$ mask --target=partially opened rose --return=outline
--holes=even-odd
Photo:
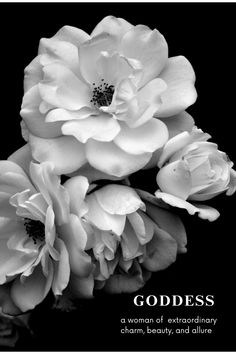
[[[80,201],[80,214],[76,216],[69,213],[69,196],[66,190],[60,184],[60,178],[53,173],[53,167],[48,163],[39,164],[31,163],[29,177],[19,165],[12,161],[0,161],[0,296],[0,306],[3,312],[13,315],[32,309],[37,305],[41,303],[51,289],[55,296],[61,295],[68,284],[71,272],[77,277],[86,277],[91,271],[90,257],[83,251],[86,243],[86,234],[80,218],[83,214],[84,209],[82,199]],[[86,181],[82,181],[76,192],[82,196]]]
[[[87,162],[96,169],[114,176],[121,177],[134,172],[146,165],[151,158],[153,152],[163,146],[168,138],[168,131],[165,124],[157,118],[173,116],[181,112],[196,100],[196,92],[194,86],[195,76],[191,65],[186,58],[181,56],[168,58],[168,48],[165,39],[156,29],[152,30],[143,25],[134,26],[123,19],[107,16],[99,23],[90,35],[78,28],[67,26],[63,27],[51,39],[41,38],[38,55],[25,70],[25,79],[24,84],[25,92],[22,105],[21,115],[24,121],[24,137],[28,136],[34,158],[39,162],[52,161],[58,174],[65,174],[75,171]]]
[[[220,151],[215,143],[206,141],[211,137],[195,127],[191,133],[184,132],[175,136],[167,142],[164,148],[158,164],[160,168],[156,179],[160,190],[155,193],[156,196],[175,207],[185,208],[191,214],[198,212],[200,217],[215,220],[220,214],[214,209],[204,205],[191,204],[186,201],[203,201],[211,199],[221,193],[226,192],[227,196],[233,194],[236,188],[236,172],[232,169],[233,164],[224,152]]]
[[[177,251],[184,252],[186,243],[186,236],[184,227],[179,218],[168,211],[161,208],[149,202],[145,205],[135,190],[127,186],[121,185],[111,184],[91,192],[85,199],[88,207],[88,212],[83,216],[92,226],[93,232],[89,233],[86,247],[86,251],[91,255],[95,268],[93,273],[93,277],[95,281],[95,288],[104,288],[106,291],[115,293],[126,292],[133,292],[144,286],[145,283],[150,276],[150,272],[156,271],[164,269],[174,262],[176,257]],[[69,183],[76,182],[77,177],[73,177]]]

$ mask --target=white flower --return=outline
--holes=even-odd
[[[211,221],[215,220],[219,215],[218,211],[208,206],[193,204],[186,201],[203,201],[208,200],[223,192],[229,195],[234,194],[236,187],[236,173],[232,168],[233,164],[224,152],[219,151],[217,145],[214,143],[206,141],[211,137],[195,127],[191,133],[184,132],[175,136],[167,142],[160,157],[158,165],[160,169],[157,175],[157,183],[160,189],[155,195],[167,203],[173,206],[186,209],[190,214],[199,213],[200,217],[208,219]]]
[[[86,234],[79,217],[72,216],[69,211],[69,196],[67,192],[60,184],[60,179],[53,172],[53,167],[48,163],[39,164],[31,163],[29,177],[17,163],[9,161],[0,161],[0,285],[0,302],[3,312],[14,314],[32,309],[37,305],[41,303],[51,289],[55,296],[61,295],[68,284],[71,271],[76,276],[84,277],[90,273],[91,269],[90,257],[83,251],[83,244]],[[21,155],[22,151],[14,155],[15,160],[23,157],[26,164],[26,154]],[[80,187],[81,192],[86,180]],[[83,209],[81,206],[81,214]]]
[[[74,172],[87,162],[94,168],[110,175],[121,177],[134,172],[145,166],[151,158],[153,152],[163,146],[168,138],[168,131],[165,124],[159,118],[177,115],[194,102],[196,98],[196,92],[194,86],[195,76],[190,63],[182,56],[168,58],[168,48],[164,37],[157,31],[142,25],[134,26],[123,19],[108,16],[101,21],[90,35],[75,27],[65,26],[50,39],[41,38],[38,55],[25,70],[25,93],[22,106],[21,115],[25,123],[23,129],[24,137],[28,137],[33,156],[39,162],[52,161],[58,174]]]
[[[91,225],[92,229],[88,236],[86,250],[91,255],[95,268],[93,274],[93,278],[95,281],[95,288],[104,288],[106,291],[115,293],[120,292],[131,292],[135,291],[143,286],[150,276],[150,271],[156,271],[167,268],[175,260],[177,251],[185,253],[186,237],[185,230],[179,218],[169,212],[149,202],[145,205],[135,190],[127,186],[114,184],[110,184],[106,186],[91,192],[85,199],[88,210],[84,217]],[[76,176],[70,180],[70,183],[76,183]]]

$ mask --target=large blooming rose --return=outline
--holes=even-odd
[[[89,233],[88,240],[86,247],[87,252],[91,255],[95,268],[93,272],[93,277],[95,281],[95,288],[104,288],[106,291],[115,293],[124,292],[133,292],[142,287],[150,276],[153,271],[164,269],[174,262],[176,257],[177,251],[181,252],[185,252],[186,238],[185,230],[183,225],[178,217],[150,202],[144,203],[134,189],[123,185],[110,184],[92,192],[85,198],[88,210],[84,217],[92,226],[93,232]],[[77,177],[74,177],[67,183],[72,184],[76,183]],[[89,289],[93,290],[92,285]]]
[[[203,201],[208,200],[223,192],[229,195],[234,194],[236,187],[236,173],[232,168],[233,164],[224,152],[219,151],[216,144],[206,141],[211,137],[195,127],[194,127],[191,133],[184,132],[175,136],[167,142],[160,157],[158,165],[160,169],[157,175],[157,183],[160,189],[154,194],[159,198],[173,206],[186,209],[190,214],[199,213],[199,217],[215,220],[220,214],[214,209],[207,206],[192,204],[186,201]]]
[[[29,140],[34,158],[39,162],[52,161],[58,174],[74,172],[87,162],[96,169],[114,176],[121,177],[136,171],[145,166],[151,158],[153,152],[163,146],[168,138],[168,131],[165,124],[159,118],[177,115],[194,102],[196,98],[196,92],[194,86],[195,76],[190,63],[182,56],[168,58],[168,48],[164,37],[157,31],[142,25],[133,26],[123,19],[108,16],[99,23],[90,35],[75,27],[65,26],[50,39],[43,38],[40,42],[38,55],[25,70],[24,95],[21,113],[24,122],[23,135]]]
[[[54,175],[52,165],[48,163],[39,164],[31,163],[29,177],[17,163],[9,161],[0,161],[0,285],[0,305],[4,313],[15,314],[32,309],[42,301],[51,289],[54,295],[61,295],[68,284],[71,270],[76,277],[86,277],[91,270],[90,257],[84,252],[83,246],[87,237],[80,218],[86,210],[81,199],[80,215],[74,216],[69,211],[69,196],[65,188],[60,185],[60,178]],[[82,180],[80,186],[77,185],[77,194],[83,195],[83,190],[87,188],[86,181]]]

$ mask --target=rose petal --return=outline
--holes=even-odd
[[[70,177],[74,177],[78,175],[81,175],[87,178],[90,184],[95,181],[98,180],[106,179],[107,180],[120,180],[124,178],[123,176],[121,177],[112,176],[96,169],[91,166],[87,163],[81,167],[76,171],[70,174],[66,174]]]
[[[42,302],[48,293],[50,289],[52,283],[53,275],[53,267],[52,263],[49,258],[49,274],[47,279],[42,272],[41,266],[37,266],[34,271],[33,274],[25,278],[23,283],[18,277],[13,284],[11,290],[11,296],[15,304],[24,312],[33,309],[37,305]]]
[[[156,29],[152,31],[147,26],[139,25],[132,28],[126,33],[122,39],[121,48],[124,55],[129,58],[133,58],[141,61],[143,68],[143,75],[142,79],[140,83],[140,87],[144,85],[151,80],[158,76],[165,64],[167,60],[168,56],[168,49],[167,44],[163,36]]]
[[[153,118],[137,128],[130,128],[126,125],[121,123],[121,129],[120,133],[116,136],[114,140],[115,144],[128,153],[137,155],[142,154],[148,152],[153,152],[164,145],[168,139],[168,131],[166,125],[158,119]]]
[[[48,113],[45,119],[46,122],[55,122],[66,121],[83,119],[87,118],[91,115],[96,115],[96,113],[93,109],[86,107],[84,107],[77,111],[70,111],[60,108],[54,109],[48,112]],[[98,112],[97,115],[99,114]]]
[[[157,78],[147,83],[141,90],[139,90],[137,95],[138,105],[137,117],[132,120],[128,119],[127,122],[131,127],[137,127],[144,124],[152,118],[156,110],[161,106],[162,102],[161,95],[165,91],[167,87],[165,82],[159,78]]]
[[[186,232],[183,224],[180,218],[176,215],[167,210],[165,210],[152,204],[147,202],[146,204],[147,210],[147,214],[160,228],[164,230],[171,236],[175,239],[178,245],[178,252],[186,252],[186,248],[187,240]]]
[[[35,86],[30,89],[25,94],[23,98],[22,107],[20,113],[29,131],[33,134],[37,136],[47,138],[51,138],[56,137],[62,135],[61,131],[61,127],[62,123],[58,122],[49,123],[45,122],[45,116],[39,112],[39,106],[42,100],[39,94],[38,86]]]
[[[32,156],[29,144],[25,144],[24,146],[17,150],[12,154],[8,157],[8,161],[14,162],[16,164],[22,168],[27,175],[29,175],[29,166],[32,159]]]
[[[4,314],[12,316],[19,315],[21,312],[19,308],[14,304],[10,295],[11,284],[7,284],[0,286],[0,306],[1,310]]]
[[[141,245],[143,245],[147,243],[151,240],[152,237],[154,232],[153,223],[150,218],[146,216],[146,214],[140,211],[127,215],[127,217],[134,230],[139,241]]]
[[[112,142],[100,142],[93,140],[89,140],[86,145],[86,156],[90,164],[95,168],[101,171],[114,176],[121,177],[127,175],[136,171],[143,167],[149,161],[151,157],[151,153],[147,153],[138,155],[133,155],[129,154],[122,150]]]
[[[5,193],[9,193],[11,195],[16,194],[14,193],[20,192],[24,190],[30,190],[31,193],[35,193],[36,191],[34,187],[31,183],[29,179],[21,174],[12,172],[8,172],[1,175],[0,176],[0,191]],[[1,163],[0,166],[1,168]]]
[[[31,176],[34,176],[34,179],[37,184],[40,191],[45,197],[50,205],[52,200],[53,210],[55,215],[57,224],[60,225],[68,221],[69,213],[69,198],[68,194],[66,190],[60,183],[60,178],[55,174],[54,167],[49,163],[45,163],[37,164],[31,163],[30,170]],[[42,177],[42,181],[40,181],[40,174]],[[48,199],[47,194],[50,196],[50,200]]]
[[[93,37],[89,40],[82,44],[79,48],[80,71],[83,77],[87,82],[91,84],[95,83],[98,84],[100,78],[97,72],[96,64],[101,52],[108,52],[115,49],[115,37],[107,33],[102,33]]]
[[[146,248],[147,254],[147,258],[144,259],[143,265],[146,269],[153,272],[162,270],[166,268],[172,264],[176,260],[177,250],[177,244],[175,240],[165,231],[161,229],[155,225],[154,230],[154,235],[151,241],[147,244]]]
[[[110,230],[116,234],[121,235],[124,229],[126,216],[124,215],[114,215],[107,212],[102,208],[98,202],[96,197],[96,193],[91,193],[93,194],[88,195],[86,199],[86,203],[88,204],[88,212],[85,216],[88,221],[93,223],[96,227],[102,230],[108,231]]]
[[[215,209],[209,206],[202,205],[192,204],[184,200],[169,194],[157,191],[155,194],[157,198],[162,200],[166,203],[174,207],[180,208],[182,209],[186,209],[189,214],[192,215],[198,212],[198,216],[203,219],[208,219],[206,220],[212,221],[216,220],[219,216],[219,212]]]
[[[18,251],[14,249],[10,249],[8,246],[8,240],[4,238],[0,238],[0,284],[4,284],[7,280],[7,276],[14,276],[25,271],[34,261],[37,256],[34,252],[34,254],[26,254],[22,252]],[[25,233],[20,230],[18,233],[18,239],[22,239],[21,238],[25,239]],[[13,236],[12,234],[11,237]]]
[[[11,196],[12,195],[8,193],[4,193],[0,192],[0,217],[15,218],[16,218],[16,211],[15,207],[12,206],[9,201]]]
[[[63,41],[69,42],[73,44],[78,47],[79,47],[79,45],[86,41],[90,39],[90,37],[87,33],[80,29],[75,27],[66,25],[67,26],[63,26],[52,38],[54,38]]]
[[[77,176],[71,178],[65,182],[64,187],[68,192],[70,197],[70,209],[72,213],[81,217],[87,212],[87,207],[84,201],[87,192],[89,187],[89,184],[87,178],[83,176]]]
[[[190,193],[192,185],[191,182],[191,176],[188,165],[185,161],[179,160],[181,161],[176,161],[166,165],[160,169],[158,173],[156,178],[158,186],[163,192],[171,194],[182,199],[187,199]]]
[[[132,67],[127,60],[118,53],[117,52],[113,53],[110,55],[106,52],[102,52],[99,57],[96,64],[98,74],[99,74],[100,78],[104,80],[104,83],[101,84],[105,86],[107,82],[108,83],[115,86],[117,83],[123,79],[128,78],[128,76],[132,73],[133,69]]]
[[[184,111],[185,112],[182,112],[177,115],[170,117],[161,119],[166,125],[168,129],[169,135],[169,139],[170,139],[179,134],[185,131],[190,132],[191,132],[194,125],[194,120],[191,115]]]
[[[81,142],[86,143],[89,138],[92,138],[99,141],[112,141],[120,131],[120,127],[118,122],[110,116],[103,114],[105,115],[101,115],[93,117],[92,116],[82,120],[75,120],[67,122],[62,126],[62,133],[65,135],[71,135]]]
[[[85,106],[89,107],[90,105],[91,93],[88,86],[77,77],[70,69],[63,65],[58,63],[54,63],[48,65],[43,68],[44,76],[44,80],[38,84],[40,94],[43,100],[52,105],[61,108],[72,110],[77,110]]]
[[[110,184],[98,190],[94,193],[98,202],[103,209],[110,214],[123,215],[130,214],[134,212],[140,208],[145,210],[145,206],[135,191],[135,190],[129,187],[114,184]]]
[[[87,241],[87,235],[83,227],[79,218],[75,214],[70,214],[69,218],[69,222],[58,227],[58,232],[60,237],[64,242],[66,246],[69,255],[70,265],[71,270],[75,275],[84,277],[89,275],[92,269],[92,265],[90,256],[84,251]]]
[[[54,63],[60,62],[65,65],[70,69],[77,75],[79,72],[79,65],[78,48],[70,42],[57,39],[55,37],[50,39],[44,38],[41,39],[39,45],[39,54],[42,54],[40,58],[40,62],[43,66]]]
[[[134,231],[134,230],[129,223],[126,222],[125,228],[123,234],[122,232],[121,247],[122,251],[122,255],[125,261],[133,259],[141,255],[143,253],[139,252],[139,248],[140,246],[139,241]]]
[[[230,196],[235,193],[236,189],[236,171],[233,169],[231,169],[230,173],[230,177],[229,188],[227,192],[226,191],[226,195]]]
[[[60,254],[60,258],[59,261],[54,263],[54,270],[55,268],[52,286],[52,290],[55,295],[62,295],[63,290],[67,287],[69,281],[70,273],[69,255],[64,243],[61,239],[57,238],[55,242],[55,246],[57,250],[58,250]]]
[[[170,158],[174,161],[182,158],[184,150],[180,150],[186,147],[185,153],[187,153],[190,148],[191,150],[194,146],[189,145],[193,142],[196,142],[208,140],[211,136],[209,134],[205,133],[200,129],[195,128],[191,133],[191,134],[186,131],[183,132],[175,136],[168,141],[164,147],[162,155],[161,155],[158,163],[158,167],[162,167],[163,164]],[[181,152],[178,156],[177,152],[179,151]],[[209,145],[211,143],[207,143],[209,147]],[[173,160],[173,154],[175,158]],[[213,144],[212,149],[215,145]]]
[[[91,34],[91,37],[94,37],[101,33],[105,32],[118,37],[119,39],[129,30],[134,26],[122,18],[117,18],[113,16],[106,16],[98,23],[94,29]]]
[[[32,155],[34,159],[40,162],[44,162],[47,161],[52,162],[55,168],[55,174],[63,174],[70,173],[74,171],[83,165],[86,161],[84,150],[84,144],[80,143],[76,138],[64,136],[53,139],[46,139],[40,138],[30,134],[29,139],[29,143],[32,150]]]
[[[40,62],[40,55],[39,55],[31,61],[31,63],[25,68],[24,73],[24,91],[25,93],[40,82],[43,78],[42,66]]]
[[[183,111],[188,107],[194,103],[197,97],[196,90],[194,86],[195,80],[195,75],[192,67],[189,61],[185,57],[181,56],[177,56],[168,59],[167,64],[164,69],[159,76],[162,79],[167,83],[168,87],[166,91],[162,95],[162,99],[163,103],[157,113],[157,117],[166,117],[175,115]]]
[[[12,173],[21,175],[21,176],[26,178],[24,179],[27,179],[27,175],[26,174],[21,167],[16,163],[12,161],[6,160],[0,160],[0,175],[4,175],[6,173]]]

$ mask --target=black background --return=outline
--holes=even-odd
[[[112,351],[118,350],[131,351],[192,351],[196,350],[211,351],[220,351],[236,350],[235,338],[236,300],[234,285],[235,281],[235,196],[230,198],[222,195],[209,203],[219,209],[221,217],[213,223],[181,213],[188,234],[188,253],[177,257],[177,261],[167,270],[153,274],[152,278],[139,293],[144,295],[157,294],[213,294],[215,298],[215,307],[194,307],[187,308],[135,307],[133,303],[133,295],[106,296],[100,293],[94,300],[81,302],[78,311],[68,314],[49,313],[46,305],[35,310],[32,323],[36,336],[32,341],[25,337],[19,341],[17,350],[41,350]],[[0,87],[1,91],[0,158],[5,159],[18,148],[23,145],[19,124],[20,120],[19,113],[23,91],[23,69],[37,54],[38,41],[42,37],[51,37],[64,25],[76,26],[90,33],[101,19],[109,14],[124,18],[134,24],[144,24],[157,29],[164,35],[168,43],[170,56],[183,55],[189,59],[196,73],[197,81],[198,101],[187,111],[194,116],[197,125],[210,134],[221,150],[226,151],[232,160],[236,162],[235,135],[236,69],[235,46],[235,16],[236,4],[230,3],[71,3],[65,4],[61,3],[14,3],[0,5],[0,22],[1,44],[0,66],[1,74]],[[198,315],[202,317],[217,317],[218,321],[213,334],[168,336],[164,335],[120,335],[120,317],[158,317],[162,315],[189,317]],[[144,182],[148,185],[152,178],[147,174]]]

